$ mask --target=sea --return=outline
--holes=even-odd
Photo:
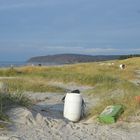
[[[63,64],[49,63],[37,63],[35,62],[31,63],[23,61],[0,61],[0,68],[14,67],[28,66],[56,66],[54,65],[59,66],[57,65],[61,65]]]
[[[19,62],[15,61],[0,61],[0,67],[15,67],[13,66],[18,67],[28,65],[30,65],[26,62],[18,61]]]

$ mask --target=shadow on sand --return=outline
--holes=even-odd
[[[33,106],[32,111],[32,113],[34,117],[39,113],[44,117],[46,117],[54,119],[64,119],[63,115],[63,111],[64,105],[63,103],[58,103],[56,104],[42,104]]]

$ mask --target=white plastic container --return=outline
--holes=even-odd
[[[81,116],[82,102],[82,98],[80,94],[74,93],[67,93],[65,98],[64,107],[64,114],[63,112],[64,117],[71,121],[75,122],[79,121]]]

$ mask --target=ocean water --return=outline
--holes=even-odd
[[[31,63],[19,61],[18,62],[14,61],[0,61],[0,68],[5,67],[3,68],[7,67],[5,68],[13,66],[14,67],[26,66],[30,66],[28,65],[33,66],[31,65],[38,66],[38,65],[41,66],[39,65],[44,66],[52,66],[57,65],[61,65],[63,64],[49,63],[39,63],[35,62]]]
[[[30,65],[26,62],[22,62],[10,61],[0,61],[0,67],[9,67],[13,66],[17,67],[21,66]]]

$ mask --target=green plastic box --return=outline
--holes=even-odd
[[[115,123],[120,115],[124,112],[123,106],[121,105],[113,105],[111,106],[107,106],[104,110],[99,116],[99,121],[105,123]]]

